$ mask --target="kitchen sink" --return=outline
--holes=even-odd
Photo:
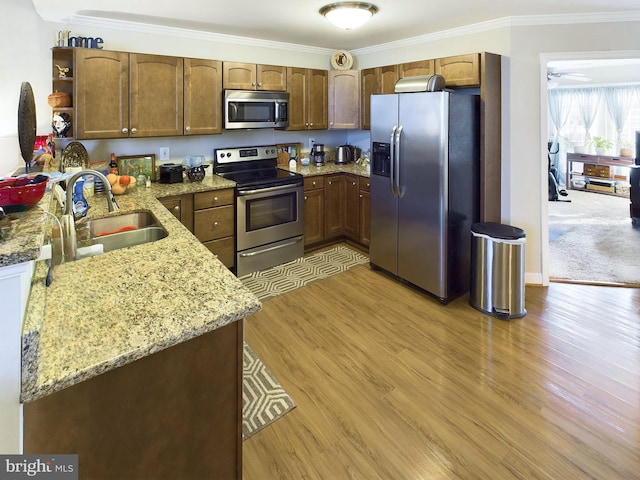
[[[107,252],[119,249],[156,241],[163,238],[167,237],[168,233],[165,229],[159,226],[149,226],[132,230],[92,237],[86,240],[79,239],[77,243],[78,247],[82,247],[100,244],[103,246],[103,252]]]
[[[76,224],[76,235],[78,248],[87,247],[94,245],[102,245],[102,252],[106,252],[156,241],[166,237],[168,233],[161,225],[151,212],[145,211],[111,216],[87,221]]]

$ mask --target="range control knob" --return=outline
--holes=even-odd
[[[231,157],[232,153],[231,155],[231,152],[227,152],[226,156],[229,157]]]
[[[224,158],[225,155],[223,151],[221,154],[220,152],[220,158]]]

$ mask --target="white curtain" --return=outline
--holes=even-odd
[[[557,153],[551,156],[551,165],[556,168],[557,172],[556,181],[561,186],[565,186],[566,182],[566,154],[568,146],[568,141],[562,135],[562,129],[566,124],[569,117],[572,95],[570,90],[562,89],[550,89],[548,92],[548,102],[549,114],[556,131],[552,143],[557,145]]]
[[[590,130],[596,117],[602,94],[602,88],[581,88],[573,90],[575,100],[578,106],[581,118],[585,131],[584,145],[588,145],[591,140]]]
[[[607,107],[616,128],[616,145],[619,147],[622,142],[622,132],[629,113],[632,101],[638,87],[632,86],[623,86],[621,87],[606,87],[604,90]]]

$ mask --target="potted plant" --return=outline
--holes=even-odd
[[[613,147],[613,143],[609,140],[604,137],[597,136],[593,137],[590,143],[594,146],[597,154],[600,155],[605,155],[608,150]]]
[[[633,150],[634,144],[624,139],[623,138],[620,142],[619,147],[620,148],[619,155],[623,157],[633,157]]]

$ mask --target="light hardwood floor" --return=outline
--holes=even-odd
[[[465,296],[445,306],[363,265],[359,267],[264,302],[262,311],[246,319],[246,339],[299,405],[293,411],[244,442],[243,479],[248,480],[295,479],[600,479],[607,480],[640,478],[640,290],[553,283],[549,288],[526,287],[527,315],[522,319],[501,322],[471,308]]]

